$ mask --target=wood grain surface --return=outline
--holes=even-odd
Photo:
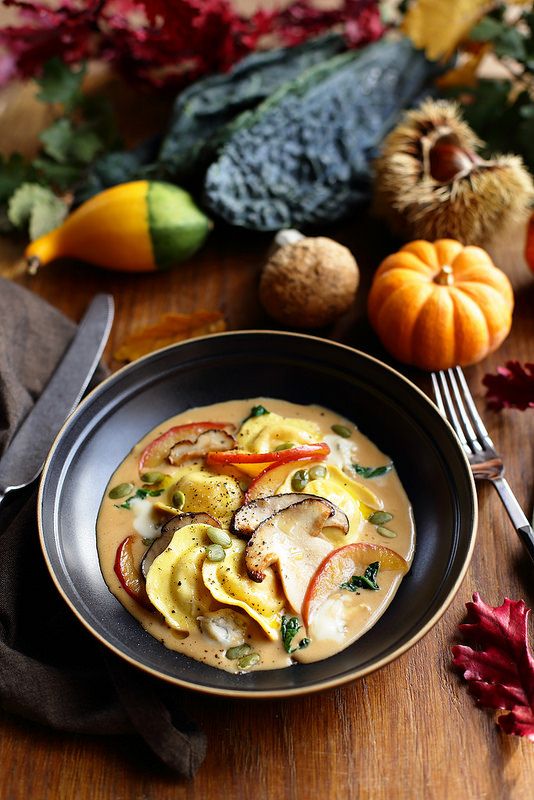
[[[459,676],[451,668],[450,646],[458,640],[457,627],[464,617],[466,603],[477,590],[486,602],[498,606],[505,596],[534,605],[533,571],[492,486],[479,485],[479,532],[473,560],[455,600],[426,637],[396,661],[376,673],[344,687],[303,698],[267,701],[237,701],[183,692],[183,707],[208,733],[208,754],[194,781],[183,781],[161,766],[137,739],[64,735],[4,714],[0,718],[0,800],[184,800],[222,797],[226,800],[290,800],[358,798],[365,800],[445,800],[449,798],[525,800],[534,796],[534,743],[500,733],[490,713],[476,708]],[[111,364],[114,351],[130,331],[154,321],[167,311],[222,310],[229,329],[274,328],[259,306],[257,292],[258,275],[270,244],[270,236],[239,232],[220,226],[197,257],[172,272],[139,276],[109,273],[80,263],[64,262],[51,265],[34,278],[25,275],[20,262],[22,243],[4,239],[0,244],[0,272],[43,297],[76,321],[96,291],[112,292],[116,303],[116,317],[106,355]],[[356,306],[344,319],[323,334],[385,358],[367,323],[364,304],[372,273],[382,256],[396,246],[380,225],[361,211],[344,226],[320,230],[348,245],[359,260],[362,278]],[[528,515],[531,511],[534,481],[533,449],[534,411],[484,413],[491,436],[506,458],[508,479]],[[484,408],[482,375],[510,358],[534,361],[534,278],[520,266],[511,273],[517,300],[512,333],[498,352],[465,372],[480,408]],[[427,390],[428,376],[403,369],[405,373]]]

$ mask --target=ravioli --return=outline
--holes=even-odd
[[[265,579],[260,583],[253,582],[247,575],[244,564],[245,541],[234,540],[231,550],[227,551],[224,561],[213,562],[206,559],[202,566],[202,577],[205,585],[215,599],[224,604],[240,607],[254,620],[260,625],[270,639],[279,639],[280,617],[286,601],[278,587],[276,576],[270,568],[266,570]]]
[[[213,475],[201,470],[187,471],[176,483],[176,488],[184,493],[185,499],[183,511],[190,512],[206,512],[219,521],[223,527],[228,528],[234,512],[240,507],[243,501],[243,493],[236,479],[226,475]]]
[[[177,531],[166,550],[154,560],[146,577],[146,591],[151,602],[164,617],[170,627],[186,635],[198,630],[197,618],[215,607],[213,597],[203,584],[201,567],[205,557],[205,544],[209,541],[207,537],[208,524],[192,524]]]
[[[237,435],[238,448],[253,453],[264,453],[271,452],[281,445],[290,443],[294,445],[315,443],[321,441],[321,434],[318,424],[304,419],[295,419],[281,416],[272,412],[260,416],[252,417],[244,422]]]

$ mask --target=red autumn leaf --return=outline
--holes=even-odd
[[[498,367],[497,374],[486,374],[481,382],[487,387],[486,399],[488,407],[496,411],[500,411],[504,408],[515,408],[521,410],[534,407],[534,363],[527,363],[523,366],[519,361],[507,361],[505,366]]]
[[[453,664],[460,669],[479,705],[485,708],[506,711],[497,716],[497,723],[504,732],[534,740],[534,661],[528,645],[528,619],[530,611],[522,600],[516,602],[506,598],[500,607],[490,607],[475,592],[472,602],[467,603],[467,622],[458,626],[468,644],[453,646],[452,651],[454,656]]]
[[[159,86],[168,85],[182,87],[204,75],[227,70],[237,61],[263,44],[267,35],[272,43],[295,44],[335,27],[344,32],[349,46],[356,47],[379,38],[384,31],[377,0],[343,0],[337,9],[319,9],[309,0],[296,0],[283,10],[261,11],[245,16],[237,13],[230,0],[81,0],[56,0],[51,7],[49,0],[4,0],[4,4],[18,9],[19,23],[0,28],[0,85],[15,77],[30,77],[40,74],[45,61],[56,55],[69,64],[88,58],[103,59],[113,64],[123,75]]]

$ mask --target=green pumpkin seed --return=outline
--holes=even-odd
[[[229,548],[232,544],[232,540],[229,534],[224,530],[217,528],[213,526],[209,526],[206,531],[207,534],[212,543],[216,545],[219,545],[224,548]]]
[[[253,652],[239,659],[237,663],[238,667],[243,670],[248,669],[254,666],[260,662],[260,656],[257,652]]]
[[[382,536],[386,537],[387,538],[396,538],[397,534],[397,533],[383,526],[378,526],[377,528],[377,532]]]
[[[277,452],[287,450],[292,448],[295,446],[294,443],[290,442],[285,442],[281,444],[274,448],[274,452]]]
[[[108,496],[111,499],[118,499],[123,497],[131,493],[134,488],[134,484],[127,482],[129,483],[122,483],[114,487],[109,491]]]
[[[326,467],[321,465],[317,465],[309,468],[309,476],[310,480],[315,480],[325,478],[327,473]]]
[[[291,486],[294,491],[299,492],[305,488],[309,481],[309,475],[308,470],[304,469],[296,471],[292,478]]]
[[[148,472],[141,475],[141,480],[146,484],[150,485],[160,483],[165,477],[163,473],[156,471],[151,471],[153,472]]]
[[[219,562],[224,560],[226,554],[224,549],[221,545],[217,544],[213,544],[208,546],[206,551],[206,555],[209,560],[213,562]]]
[[[383,525],[389,522],[393,519],[393,515],[387,512],[383,511],[376,511],[369,516],[368,519],[369,522],[374,525]]]
[[[335,424],[331,426],[332,431],[338,435],[344,438],[351,438],[352,432],[348,427],[339,424]]]
[[[244,642],[243,644],[229,648],[226,652],[226,658],[230,660],[234,660],[242,658],[250,653],[252,649],[250,645]]]
[[[173,508],[174,508],[180,511],[182,510],[185,504],[185,494],[179,490],[175,490],[172,495],[172,499],[171,500]]]

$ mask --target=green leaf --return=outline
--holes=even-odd
[[[504,31],[494,41],[494,50],[496,55],[500,57],[509,57],[521,62],[525,61],[527,57],[527,50],[525,44],[525,39],[521,33],[515,28],[509,27]]]
[[[82,97],[81,86],[87,67],[85,63],[81,65],[79,69],[75,70],[67,65],[58,57],[54,57],[44,64],[42,76],[35,81],[41,87],[37,97],[44,102],[55,103],[62,103],[65,107],[72,108],[80,102]]]
[[[59,226],[67,214],[67,205],[49,189],[34,183],[24,183],[16,191],[11,198],[8,207],[8,218],[15,227],[22,228],[28,225],[30,237],[32,240]]]
[[[90,164],[93,160],[104,148],[104,144],[100,136],[92,129],[88,126],[82,126],[76,130],[70,144],[70,154],[75,161],[85,164]]]
[[[310,639],[304,637],[301,641],[295,648],[291,648],[291,644],[301,627],[298,617],[288,617],[284,615],[281,621],[281,636],[283,645],[286,652],[290,654],[300,649],[303,649],[310,644]]]
[[[89,164],[104,147],[101,137],[97,134],[92,125],[85,124],[75,128],[69,118],[65,117],[57,120],[48,128],[39,135],[44,146],[43,148],[46,155],[61,164],[67,164],[71,161],[75,164]]]
[[[472,29],[469,35],[470,39],[475,41],[492,42],[494,47],[495,54],[499,57],[508,57],[513,58],[519,61],[524,61],[527,56],[527,50],[526,37],[516,28],[504,21],[498,20],[491,16],[486,16]]]
[[[376,579],[380,565],[378,561],[369,565],[366,569],[363,575],[353,575],[350,580],[340,585],[340,589],[344,589],[354,593],[360,588],[371,590],[379,590],[379,586],[376,581]]]
[[[369,479],[375,478],[383,475],[390,471],[393,467],[392,463],[385,465],[377,467],[366,467],[361,465],[357,463],[353,463],[352,466],[356,473],[360,476],[364,478]]]
[[[135,499],[144,499],[148,496],[153,497],[158,497],[163,493],[164,489],[156,489],[152,490],[141,488],[136,490],[135,494],[126,499],[122,504],[115,506],[118,508],[122,508],[130,510],[131,506],[131,502]]]
[[[479,41],[486,42],[495,40],[505,32],[508,27],[505,23],[490,16],[486,16],[479,21],[471,30],[469,34],[469,38],[474,41]]]
[[[243,424],[250,419],[253,418],[269,414],[270,413],[265,407],[261,405],[257,405],[252,407],[249,415],[243,420],[242,424]]]
[[[72,123],[68,118],[64,117],[57,120],[49,127],[41,133],[39,137],[43,144],[43,149],[45,153],[60,164],[64,164],[68,162],[70,155],[71,141],[74,133]]]
[[[48,158],[44,157],[42,158],[37,158],[32,162],[39,179],[59,189],[69,189],[80,178],[84,171],[82,167],[78,165],[66,164],[60,164]]]
[[[0,154],[0,203],[5,203],[9,198],[22,183],[31,181],[35,178],[33,167],[25,160],[21,154],[16,153],[6,158]]]

